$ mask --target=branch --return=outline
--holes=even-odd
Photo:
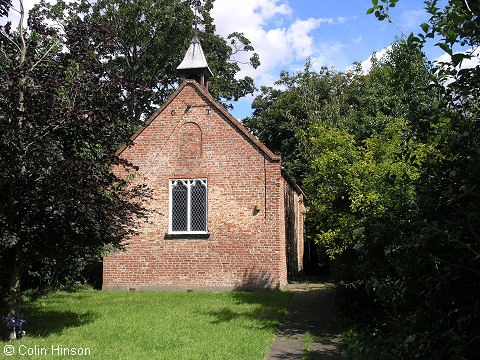
[[[468,0],[464,0],[465,4],[467,8],[472,14],[473,16],[474,14],[469,5],[467,1]]]
[[[18,120],[18,124],[19,128],[22,128],[25,108],[24,107],[24,94],[23,89],[25,82],[26,84],[27,78],[24,72],[24,65],[26,56],[26,52],[27,48],[26,45],[24,29],[23,24],[25,12],[23,1],[25,0],[19,0],[21,13],[20,15],[19,28],[21,42],[22,44],[20,52],[20,58],[19,67],[21,76],[18,82],[19,90],[18,105],[19,115]]]
[[[405,34],[392,19],[389,15],[388,13],[385,14],[386,16],[389,20],[397,29],[397,31],[398,29],[405,38],[406,36]]]
[[[26,152],[30,146],[34,144],[34,143],[37,138],[41,138],[47,135],[48,133],[57,129],[64,123],[65,123],[66,119],[64,119],[58,123],[50,129],[47,129],[53,125],[53,124],[46,125],[42,130],[34,135],[31,142],[26,145],[24,149],[24,152]]]
[[[20,67],[23,67],[23,63],[25,59],[26,47],[25,37],[23,24],[25,12],[24,9],[23,0],[20,0],[20,20],[19,24],[20,30],[20,36],[22,44],[21,50],[22,54],[21,53]]]
[[[232,54],[230,55],[234,55],[242,51],[246,51],[244,46],[240,46],[240,47],[235,44],[234,44],[232,48]]]
[[[480,334],[479,336],[477,336],[468,341],[467,343],[463,345],[461,349],[463,349],[467,347],[469,345],[474,341],[480,338]]]
[[[228,59],[226,60],[229,62],[236,63],[246,65],[250,65],[251,67],[251,63],[249,61],[247,62],[243,62],[238,60]]]
[[[474,269],[466,267],[465,266],[453,263],[434,256],[432,256],[432,258],[439,261],[447,264],[451,266],[455,267],[468,271],[478,274],[480,274],[480,271],[478,271]]]
[[[1,36],[2,35],[15,46],[18,50],[19,51],[21,51],[21,49],[19,45],[9,37],[5,34],[4,35],[3,31],[0,31]]]
[[[475,15],[475,14],[470,7],[467,0],[464,0],[465,4],[467,8],[470,12],[472,15],[472,21],[473,19],[473,18]],[[478,25],[477,22],[473,21],[474,25],[478,28],[477,29],[480,27]]]
[[[53,44],[49,47],[43,56],[34,64],[32,66],[29,71],[29,72],[34,70],[34,69],[39,63],[45,59],[45,58],[53,48],[56,44],[57,46],[57,40],[55,40]]]

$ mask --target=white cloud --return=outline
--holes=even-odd
[[[287,0],[245,0],[241,1],[223,0],[215,0],[212,13],[218,33],[225,37],[232,32],[242,32],[251,41],[253,46],[260,57],[261,65],[256,70],[245,66],[237,76],[241,77],[248,75],[254,77],[257,84],[271,86],[278,77],[279,70],[291,68],[292,63],[305,61],[307,57],[323,59],[325,52],[325,42],[319,45],[314,39],[313,32],[322,25],[342,24],[350,19],[342,17],[332,18],[316,18],[312,17],[305,19],[293,18],[292,11]],[[247,54],[243,54],[244,58],[235,59],[243,62],[247,61]]]
[[[428,20],[429,16],[425,9],[419,9],[415,10],[408,10],[403,12],[400,19],[400,28],[405,32],[417,31],[421,31],[420,25]]]
[[[279,14],[285,15],[291,13],[291,9],[286,2],[283,3],[278,0],[270,1],[272,0],[258,0],[254,1],[248,0],[244,0],[239,3],[245,6],[249,1],[259,7],[262,17],[267,19]]]
[[[383,59],[382,58],[387,55],[387,52],[391,50],[392,46],[391,45],[386,47],[379,51],[376,51],[365,60],[359,64],[361,64],[361,66],[363,75],[364,74],[368,74],[370,71],[372,67],[372,61],[374,56],[377,60]],[[353,64],[352,66],[347,67],[347,71],[352,71],[354,68]]]
[[[460,69],[473,68],[480,65],[480,48],[477,48],[473,49],[469,49],[462,53],[471,55],[471,58],[467,59],[464,59],[457,67],[457,69]],[[441,65],[442,62],[447,63],[451,61],[451,58],[449,54],[446,53],[435,59],[434,63],[437,65]]]
[[[480,65],[480,47],[475,49],[469,49],[462,53],[471,55],[470,59],[465,59],[455,68],[458,70],[463,69],[474,68]],[[451,56],[446,53],[436,59],[434,62],[436,66],[440,67],[444,66],[448,68],[448,64],[449,64],[451,60]],[[445,86],[455,81],[455,78],[452,76],[448,76],[444,83]]]
[[[342,42],[322,38],[318,29],[324,26],[340,26],[357,18],[338,16],[330,18],[315,17],[303,18],[297,18],[289,4],[290,2],[294,7],[294,2],[289,0],[216,0],[211,14],[216,26],[216,32],[224,37],[233,32],[242,32],[251,41],[253,46],[260,57],[261,64],[259,68],[254,69],[246,65],[241,66],[242,70],[237,76],[242,77],[248,75],[254,78],[257,86],[272,86],[278,78],[281,69],[291,70],[295,68],[302,69],[306,58],[310,56],[314,68],[318,68],[323,65],[334,66],[339,69],[348,65],[348,61],[345,52],[346,47]],[[240,54],[235,60],[245,63],[252,54]],[[25,0],[26,9],[30,9],[37,0]],[[358,41],[362,40],[359,36]]]
[[[277,61],[285,61],[288,56],[288,49],[284,47],[285,29],[280,27],[271,29],[267,29],[267,22],[281,16],[289,15],[292,10],[285,1],[273,0],[245,0],[241,1],[223,0],[218,0],[214,2],[214,6],[212,13],[215,23],[217,32],[225,37],[232,32],[242,32],[251,42],[259,56],[262,64],[257,70],[244,66],[239,76],[249,75],[250,76],[265,77],[273,64]],[[235,59],[242,62],[248,61],[248,54],[242,54]]]
[[[457,67],[457,69],[461,69],[472,68],[480,65],[480,48],[466,50],[464,53],[472,55],[470,59],[464,59]],[[362,69],[362,74],[368,74],[371,69],[372,65],[372,58],[375,56],[378,61],[383,58],[391,48],[391,45],[377,52],[375,52],[369,57],[361,63]],[[441,66],[441,63],[448,63],[452,60],[449,54],[445,53],[433,61],[437,66]],[[354,69],[354,66],[349,66],[346,71],[350,71]]]
[[[266,21],[278,15],[286,15],[291,13],[291,9],[286,2],[281,2],[278,0],[245,0],[241,1],[223,0],[218,0],[214,2],[214,7],[212,11],[212,15],[218,32],[223,35],[227,35],[232,32],[241,30],[250,32],[256,29],[261,28],[265,25]]]
[[[339,71],[346,68],[349,63],[345,54],[346,45],[340,42],[322,41],[317,47],[315,54],[311,58],[312,64],[312,68],[317,71],[323,66],[332,67]]]
[[[463,69],[474,68],[480,65],[480,48],[473,49],[469,49],[462,53],[471,55],[470,59],[465,59],[455,68],[458,70]],[[450,63],[451,59],[449,54],[446,53],[434,60],[435,65],[439,67],[446,66]],[[454,77],[448,76],[444,83],[445,86],[455,81]],[[445,65],[441,63],[446,63]]]
[[[358,16],[345,17],[339,16],[340,17],[336,17],[335,23],[338,24],[344,24],[348,22],[357,20]]]
[[[297,20],[287,29],[286,34],[286,42],[291,45],[296,58],[297,59],[305,58],[312,55],[313,51],[312,44],[314,39],[308,34],[313,30],[317,28],[322,22],[325,22],[325,19],[320,19],[310,18],[306,20]]]

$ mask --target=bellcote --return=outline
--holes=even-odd
[[[193,38],[183,60],[177,68],[183,79],[192,79],[196,81],[208,90],[208,81],[213,75],[209,67],[199,40],[196,33]]]

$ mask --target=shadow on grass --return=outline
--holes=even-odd
[[[246,270],[241,281],[230,294],[238,305],[246,304],[250,305],[247,310],[241,311],[235,311],[235,308],[226,307],[216,310],[207,313],[215,319],[211,322],[215,324],[229,322],[238,319],[243,319],[252,320],[252,327],[264,329],[277,329],[286,312],[287,308],[293,294],[276,291],[278,287],[268,272],[251,270]]]
[[[239,311],[228,307],[224,307],[220,309],[205,312],[215,319],[210,322],[216,324],[224,323],[241,319],[250,320],[248,327],[252,328],[267,329],[277,329],[282,319],[285,315],[287,306],[287,302],[285,298],[291,295],[284,293],[278,293],[274,294],[265,292],[256,293],[234,292],[232,294],[239,304],[246,303],[252,304],[254,299],[256,306],[247,310]],[[256,295],[253,299],[250,295]],[[275,295],[273,298],[271,295]]]
[[[81,300],[88,297],[89,295],[82,293],[81,290],[91,289],[91,287],[86,285],[80,284],[72,284],[72,285],[57,287],[47,288],[43,288],[27,289],[22,292],[23,302],[28,303],[33,303],[39,299],[47,296],[54,293],[58,294],[55,295],[57,299],[64,298],[74,298],[77,300]],[[4,308],[0,308],[2,311],[7,309],[6,304],[5,304]],[[62,294],[58,292],[63,292],[67,294]]]
[[[24,327],[25,330],[29,336],[37,336],[44,337],[53,334],[58,334],[68,328],[83,326],[92,322],[100,316],[94,312],[78,313],[70,311],[47,311],[29,307],[24,309],[24,317],[27,321]]]

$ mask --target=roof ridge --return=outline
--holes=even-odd
[[[140,129],[135,134],[130,137],[130,141],[133,142],[150,124],[178,95],[185,87],[188,84],[192,85],[203,95],[242,133],[246,136],[248,140],[272,161],[276,162],[281,161],[281,156],[275,154],[251,133],[246,128],[243,124],[232,115],[208,92],[194,80],[189,79],[185,79],[178,88],[157,111],[155,111]],[[125,142],[117,151],[114,155],[118,156],[129,146]]]

